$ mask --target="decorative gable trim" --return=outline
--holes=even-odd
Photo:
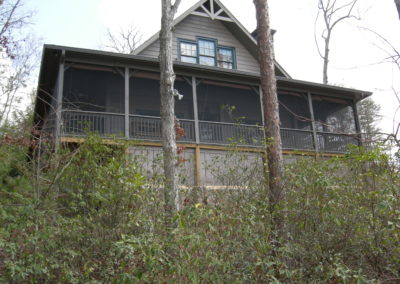
[[[224,22],[230,26],[237,26],[239,31],[242,33],[242,37],[244,37],[251,47],[249,51],[257,59],[257,42],[251,34],[233,15],[219,0],[200,0],[185,12],[173,21],[172,26],[175,26],[184,20],[188,15],[193,15],[210,18],[213,20],[219,20]],[[134,51],[134,55],[138,55],[156,41],[158,40],[159,36],[159,32],[157,32]],[[275,66],[285,77],[290,78],[292,77],[274,60]]]

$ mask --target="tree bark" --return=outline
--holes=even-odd
[[[325,27],[321,36],[324,41],[324,52],[322,53],[319,47],[315,31],[314,32],[315,40],[319,54],[323,60],[323,83],[328,85],[328,70],[330,51],[330,42],[333,30],[336,25],[343,21],[347,19],[354,18],[358,18],[352,14],[354,8],[358,1],[359,0],[354,0],[348,1],[344,4],[340,2],[327,0],[319,0],[318,5],[319,12],[316,18],[315,25],[316,25],[320,14],[322,11]],[[347,13],[340,13],[344,10]]]
[[[400,20],[400,0],[394,0],[398,13],[399,17]]]
[[[165,213],[170,216],[179,209],[179,193],[176,167],[177,159],[177,152],[175,126],[174,101],[174,93],[175,95],[174,85],[175,75],[173,70],[172,49],[172,25],[173,19],[180,2],[180,0],[176,0],[173,6],[170,0],[162,0],[162,10],[161,29],[159,38],[160,42],[160,82],[161,114],[162,134],[163,156],[163,163],[165,179],[164,192],[164,205]]]
[[[326,38],[325,39],[325,45],[323,61],[323,82],[324,84],[328,84],[328,73],[329,57],[330,47],[329,49],[330,41],[330,31],[328,31],[328,34]]]
[[[267,0],[254,0],[256,11],[258,38],[258,50],[261,78],[262,98],[264,110],[264,115],[266,139],[266,146],[268,169],[269,185],[268,190],[270,210],[273,213],[276,206],[284,197],[284,192],[282,182],[283,163],[280,130],[279,108],[273,56],[272,36],[269,21],[268,5]],[[280,227],[283,224],[276,224]],[[279,222],[283,222],[281,219]]]

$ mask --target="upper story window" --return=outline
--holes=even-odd
[[[235,68],[234,67],[234,55],[233,48],[223,47],[218,47],[217,53],[217,57],[218,61],[217,62],[219,67],[231,69]]]
[[[235,57],[234,48],[222,46],[218,46],[216,40],[210,39],[199,38],[197,41],[179,40],[179,53],[181,62],[196,63],[209,66],[216,66],[228,69],[235,69]]]
[[[212,41],[200,39],[199,41],[198,39],[199,51],[199,64],[211,66],[215,66],[215,53],[216,45],[214,41]]]
[[[180,44],[180,53],[181,61],[184,62],[193,63],[197,63],[197,44],[194,43],[181,41]]]

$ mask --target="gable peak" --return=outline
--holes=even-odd
[[[200,2],[195,10],[191,12],[191,14],[199,16],[208,17],[212,19],[213,20],[217,19],[222,21],[233,22],[234,20],[226,13],[225,9],[222,5],[218,0],[206,0]]]

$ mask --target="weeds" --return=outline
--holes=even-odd
[[[254,163],[254,156],[248,162],[242,153],[231,152],[226,156],[217,156],[218,164],[232,165],[224,168],[213,167],[213,171],[221,183],[237,189],[208,192],[212,197],[208,204],[194,199],[183,204],[183,209],[173,217],[177,227],[168,236],[164,228],[163,205],[159,176],[144,174],[140,158],[132,159],[126,154],[128,145],[106,146],[97,136],[89,136],[83,144],[43,157],[39,168],[36,161],[27,159],[27,145],[0,145],[0,282],[5,283],[322,283],[394,283],[400,281],[400,178],[398,170],[392,165],[388,156],[376,149],[367,152],[357,147],[344,157],[322,161],[300,159],[287,165],[285,173],[286,199],[279,207],[286,215],[284,231],[287,237],[272,254],[270,219],[260,162]],[[189,188],[186,194],[196,196]]]

